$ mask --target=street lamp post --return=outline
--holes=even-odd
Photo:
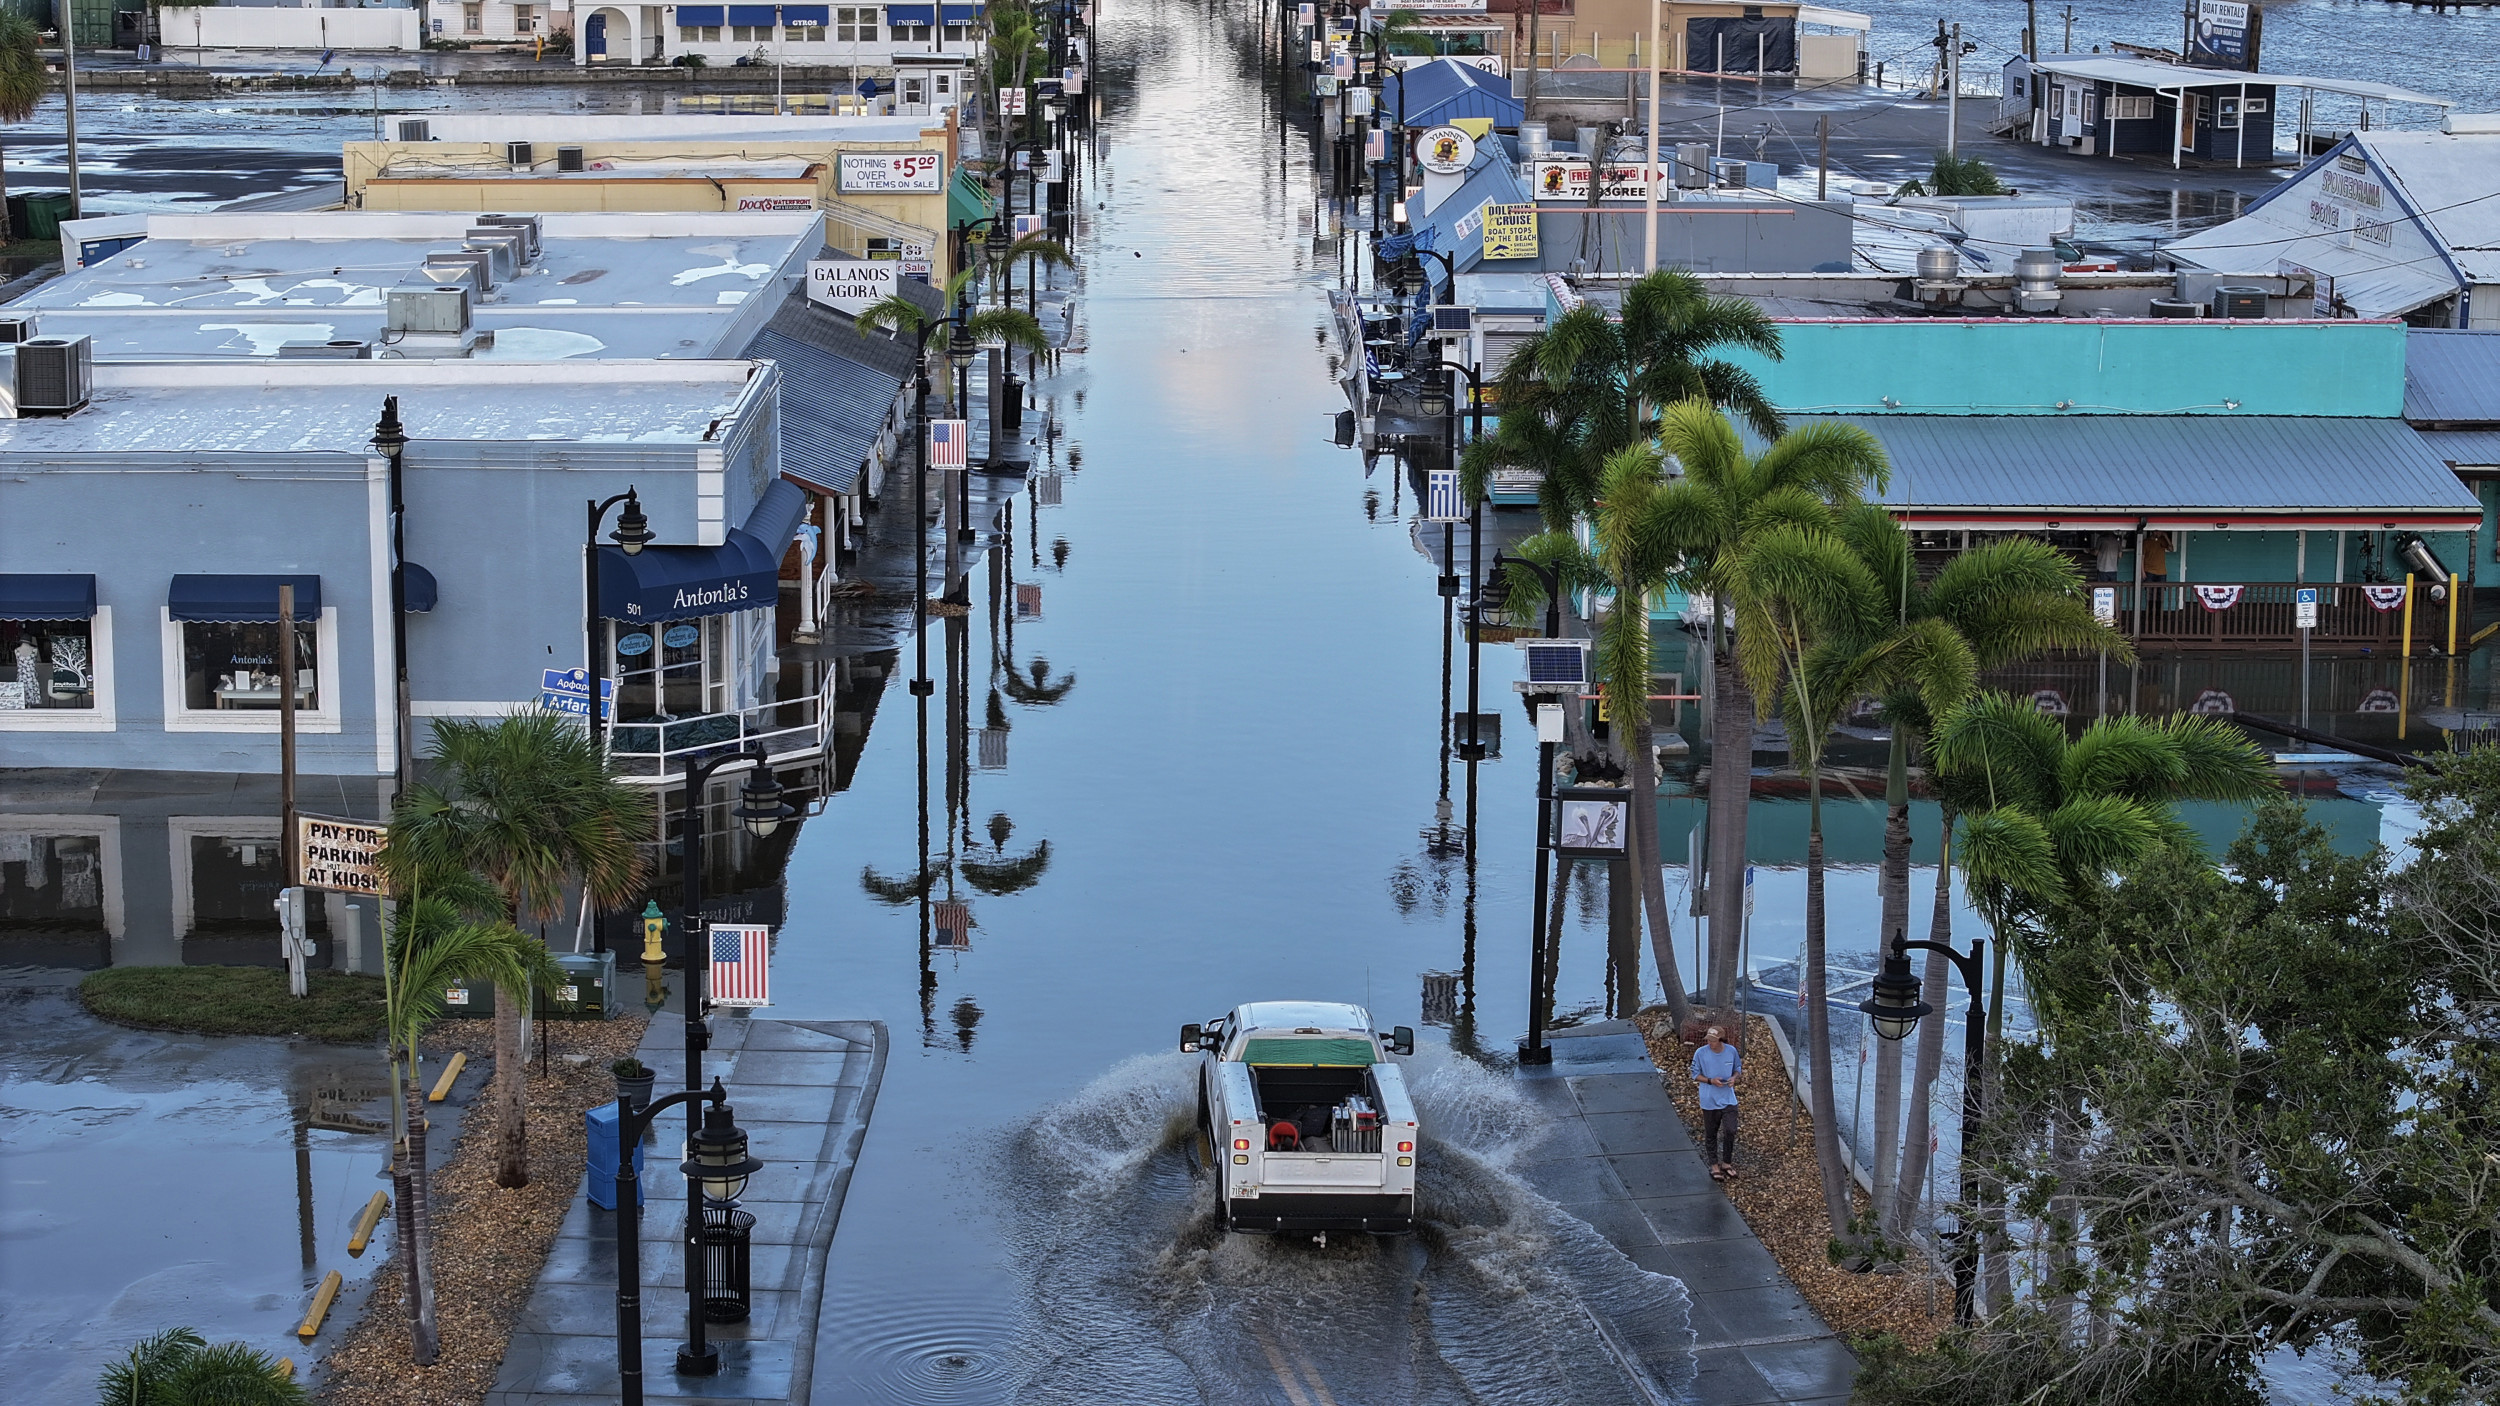
[[[716,772],[736,764],[752,767],[733,814],[757,839],[768,837],[794,812],[785,802],[761,745],[703,760],[690,756],[686,762],[680,828],[682,883],[680,942],[687,1094],[701,1097],[703,1052],[708,1046],[708,998],[704,992],[709,953],[701,915],[704,787]],[[685,1235],[689,1313],[688,1340],[677,1355],[677,1372],[686,1375],[712,1375],[719,1370],[719,1352],[706,1341],[700,1186],[690,1181]],[[690,1106],[688,1134],[691,1142],[703,1132]]]
[[[927,340],[942,322],[928,322],[915,329],[915,458],[913,479],[916,587],[914,609],[916,648],[916,673],[909,686],[913,696],[926,696],[933,691],[933,683],[928,674],[926,656],[928,551],[927,546],[927,482],[929,369],[927,363]]]
[[[1481,761],[1489,752],[1478,731],[1480,643],[1479,631],[1483,623],[1480,602],[1484,587],[1481,553],[1483,531],[1481,494],[1470,498],[1469,515],[1471,534],[1469,572],[1467,725],[1465,738],[1458,744],[1458,756],[1465,761]],[[1483,438],[1484,385],[1478,368],[1440,359],[1424,370],[1439,368],[1466,379],[1469,390],[1469,441],[1476,442]],[[1451,421],[1445,431],[1455,459],[1457,441],[1454,406],[1445,411]]]
[[[1533,885],[1532,980],[1527,1038],[1518,1049],[1522,1064],[1549,1064],[1553,1055],[1544,1038],[1545,1019],[1544,996],[1549,957],[1546,947],[1549,870],[1552,847],[1553,784],[1555,743],[1543,739],[1540,726],[1538,781],[1537,849]],[[1536,574],[1546,589],[1545,637],[1560,637],[1560,569],[1497,553],[1492,570],[1479,590],[1484,608],[1498,610],[1506,603],[1510,589],[1504,566],[1516,566]],[[1531,695],[1539,707],[1546,695]]]
[[[1986,1008],[1983,993],[1986,941],[1976,938],[1968,955],[1940,942],[1895,940],[1872,984],[1872,996],[1859,1004],[1882,1039],[1904,1040],[1933,1009],[1920,998],[1921,984],[1911,973],[1907,954],[1914,949],[1935,952],[1949,959],[1958,970],[1969,996],[1966,1016],[1962,1148],[1958,1160],[1958,1200],[1967,1210],[1972,1200],[1972,1140],[1984,1113],[1984,1084]],[[1954,1319],[1963,1326],[1975,1321],[1978,1244],[1978,1228],[1966,1219],[1956,1233]]]
[[[969,368],[978,351],[972,344],[970,332],[971,311],[967,294],[960,292],[950,325],[947,352],[955,373],[957,414],[963,419],[968,442],[970,421]],[[969,485],[971,474],[967,455],[966,467],[959,477],[956,520],[958,541],[973,541],[977,535],[972,524]]]
[[[660,1113],[681,1102],[693,1109],[710,1105],[680,1171],[688,1178],[690,1205],[699,1208],[702,1197],[733,1202],[762,1164],[747,1154],[747,1135],[737,1127],[723,1086],[716,1078],[710,1090],[692,1088],[656,1099],[637,1111],[622,1093],[617,1100],[617,1164],[614,1183],[616,1206],[615,1248],[619,1282],[616,1295],[620,1397],[623,1406],[642,1406],[644,1395],[640,1301],[640,1189],[633,1155],[647,1129]],[[701,1283],[700,1211],[689,1241],[689,1280]],[[686,1371],[682,1351],[679,1371]]]
[[[655,537],[639,504],[637,493],[630,485],[626,492],[603,500],[587,500],[585,547],[585,621],[587,709],[589,736],[595,748],[602,744],[607,727],[601,696],[605,660],[599,611],[599,528],[608,510],[621,502],[626,505],[610,538],[629,556],[637,556]]]
[[[407,439],[399,414],[397,395],[387,396],[371,442],[385,460],[392,569],[391,586],[394,668],[395,797],[406,794],[413,774],[413,728],[408,661],[406,584],[404,462]]]

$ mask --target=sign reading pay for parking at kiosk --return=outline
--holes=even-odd
[[[899,262],[892,260],[821,260],[810,262],[807,291],[810,301],[855,316],[894,293],[902,270]]]
[[[384,890],[378,856],[387,835],[386,827],[378,823],[297,813],[297,851],[302,871],[297,881],[302,887],[377,896]]]

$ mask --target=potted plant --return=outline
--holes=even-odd
[[[611,1069],[616,1081],[619,1094],[627,1103],[630,1108],[638,1112],[647,1106],[653,1092],[656,1078],[656,1073],[631,1055],[612,1063]]]

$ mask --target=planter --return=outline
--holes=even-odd
[[[639,1112],[646,1108],[652,1096],[657,1076],[655,1072],[648,1072],[638,1077],[615,1076],[618,1092],[632,1110]]]

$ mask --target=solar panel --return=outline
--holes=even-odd
[[[1576,688],[1586,682],[1586,642],[1541,640],[1522,644],[1525,656],[1527,685],[1558,688],[1565,686]]]
[[[1473,306],[1451,306],[1445,305],[1432,308],[1432,331],[1438,334],[1464,334],[1472,331]]]

